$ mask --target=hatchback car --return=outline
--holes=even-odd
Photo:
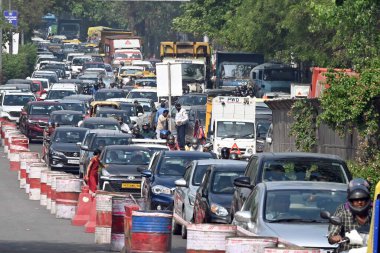
[[[247,163],[244,161],[235,161],[235,163],[227,162],[223,164],[215,164],[210,166],[207,170],[200,186],[197,190],[194,205],[193,219],[195,224],[204,223],[220,223],[227,224],[231,223],[230,209],[234,191],[234,184],[233,186],[234,179],[244,174],[244,171]]]
[[[80,149],[77,145],[77,143],[82,141],[88,129],[83,128],[73,127],[58,127],[54,132],[51,138],[47,156],[48,157],[47,162],[49,167],[53,170],[57,170],[61,171],[70,172],[77,174],[79,173],[79,161]]]
[[[292,181],[286,182],[283,181],[279,182],[264,182],[257,185],[243,206],[242,210],[236,213],[232,224],[240,226],[260,236],[265,236],[278,237],[293,244],[308,248],[316,248],[321,249],[325,252],[334,252],[334,246],[329,244],[326,235],[328,231],[328,221],[321,218],[320,215],[321,211],[327,211],[334,213],[337,207],[346,201],[347,195],[347,185],[345,184],[326,182],[306,182]]]
[[[142,196],[145,202],[147,210],[172,210],[173,206],[173,197],[175,186],[175,180],[182,178],[185,172],[186,165],[193,160],[212,159],[216,156],[212,153],[200,152],[172,151],[162,151],[155,155],[148,169],[141,172],[143,177],[145,177],[145,181],[142,190]]]
[[[101,166],[99,182],[99,188],[106,191],[125,192],[137,195],[140,195],[141,181],[141,173],[138,172],[137,168],[141,166],[147,166],[150,161],[150,154],[147,148],[123,145],[111,145],[104,148],[101,154],[100,159]]]
[[[293,152],[289,153],[283,152],[285,153],[259,153],[252,156],[249,161],[246,169],[244,177],[237,178],[234,183],[236,187],[231,209],[232,217],[236,211],[240,210],[244,202],[254,187],[259,183],[267,181],[309,181],[332,182],[341,183],[345,185],[352,179],[352,177],[345,162],[340,157],[333,155],[314,153]]]

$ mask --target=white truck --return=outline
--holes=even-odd
[[[210,138],[213,143],[213,150],[220,158],[221,149],[225,147],[240,153],[241,157],[245,158],[250,156],[256,152],[256,128],[255,124],[256,104],[256,98],[244,97],[228,97],[221,96],[213,98],[212,102],[211,127]]]

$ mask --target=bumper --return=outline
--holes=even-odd
[[[51,168],[51,170],[60,171],[70,172],[75,173],[79,173],[79,159],[70,159],[57,156],[49,156],[49,164]],[[78,163],[77,164],[72,161],[78,161]],[[70,164],[69,162],[70,160]]]
[[[151,209],[154,210],[158,210],[159,207],[160,209],[161,210],[173,210],[173,206],[174,202],[173,199],[173,195],[161,194],[157,195],[152,193],[151,204]]]
[[[126,179],[128,178],[122,179],[124,178],[116,179],[105,179],[101,177],[99,181],[99,186],[101,190],[116,192],[121,192],[130,193],[135,196],[140,196],[141,194],[141,180],[137,180],[133,181]]]

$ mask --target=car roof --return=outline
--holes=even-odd
[[[73,130],[81,131],[85,132],[89,129],[80,127],[64,126],[61,126],[57,128],[56,129],[55,131],[59,130],[57,131]]]
[[[246,165],[247,163],[246,161],[234,160],[216,159],[210,159],[206,160],[202,159],[204,160],[196,160],[194,161],[198,164],[196,165],[227,165],[227,166],[235,164],[242,164]]]
[[[101,108],[97,109],[97,112],[104,112],[111,113],[115,112],[113,113],[118,113],[122,112],[126,113],[126,111],[119,109],[109,108],[105,108],[99,107]]]
[[[110,135],[115,134],[120,134],[121,132],[120,130],[104,129],[86,129],[88,130],[87,133],[95,133],[110,134]]]
[[[276,153],[268,152],[264,152],[262,153],[256,154],[257,156],[262,157],[275,159],[292,158],[304,158],[323,159],[331,159],[343,161],[343,159],[336,155],[317,153],[297,152],[280,152]]]
[[[158,144],[144,143],[136,143],[132,144],[129,144],[129,146],[137,146],[151,148],[162,148],[164,150],[169,150],[169,147],[165,145]]]
[[[118,150],[122,149],[123,150],[136,150],[149,152],[151,150],[147,149],[149,148],[136,146],[124,145],[107,145],[105,148],[108,150]]]
[[[310,181],[272,181],[268,182],[263,182],[257,185],[263,184],[262,185],[266,187],[267,190],[295,190],[293,189],[302,190],[328,190],[347,191],[347,184],[330,182]]]
[[[50,116],[51,115],[64,114],[73,114],[82,115],[83,113],[79,111],[69,110],[60,110],[56,111],[51,112]]]
[[[208,152],[194,151],[188,152],[190,151],[161,151],[164,156],[169,155],[167,156],[176,157],[176,156],[179,157],[212,157],[212,154]]]
[[[83,123],[99,123],[97,122],[104,123],[118,123],[118,121],[117,120],[113,118],[97,117],[92,117],[84,119]]]
[[[112,89],[102,88],[104,89],[100,89],[96,92],[99,93],[105,92],[103,93],[108,92],[116,92],[114,93],[119,92],[117,93],[122,92],[126,92],[124,90],[116,89]]]
[[[98,137],[128,137],[132,138],[132,134],[123,133],[123,132],[115,130],[109,130],[111,131],[115,131],[113,132],[106,132],[102,131],[90,132],[88,133],[95,133],[95,136]],[[97,130],[99,130],[98,128]]]
[[[137,89],[133,89],[129,92],[149,92],[156,93],[157,91],[157,90],[153,88],[149,89],[144,88],[141,88]]]
[[[35,104],[39,105],[41,104],[42,105],[58,105],[61,103],[54,101],[33,101],[29,102],[29,104],[33,105],[37,105]]]

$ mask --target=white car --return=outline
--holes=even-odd
[[[35,95],[31,92],[26,92],[18,90],[4,90],[0,92],[0,99],[1,103],[0,108],[0,117],[4,118],[8,118],[9,120],[14,121],[18,123],[19,121],[20,114],[22,109],[27,103],[31,101],[35,101],[36,99]]]

